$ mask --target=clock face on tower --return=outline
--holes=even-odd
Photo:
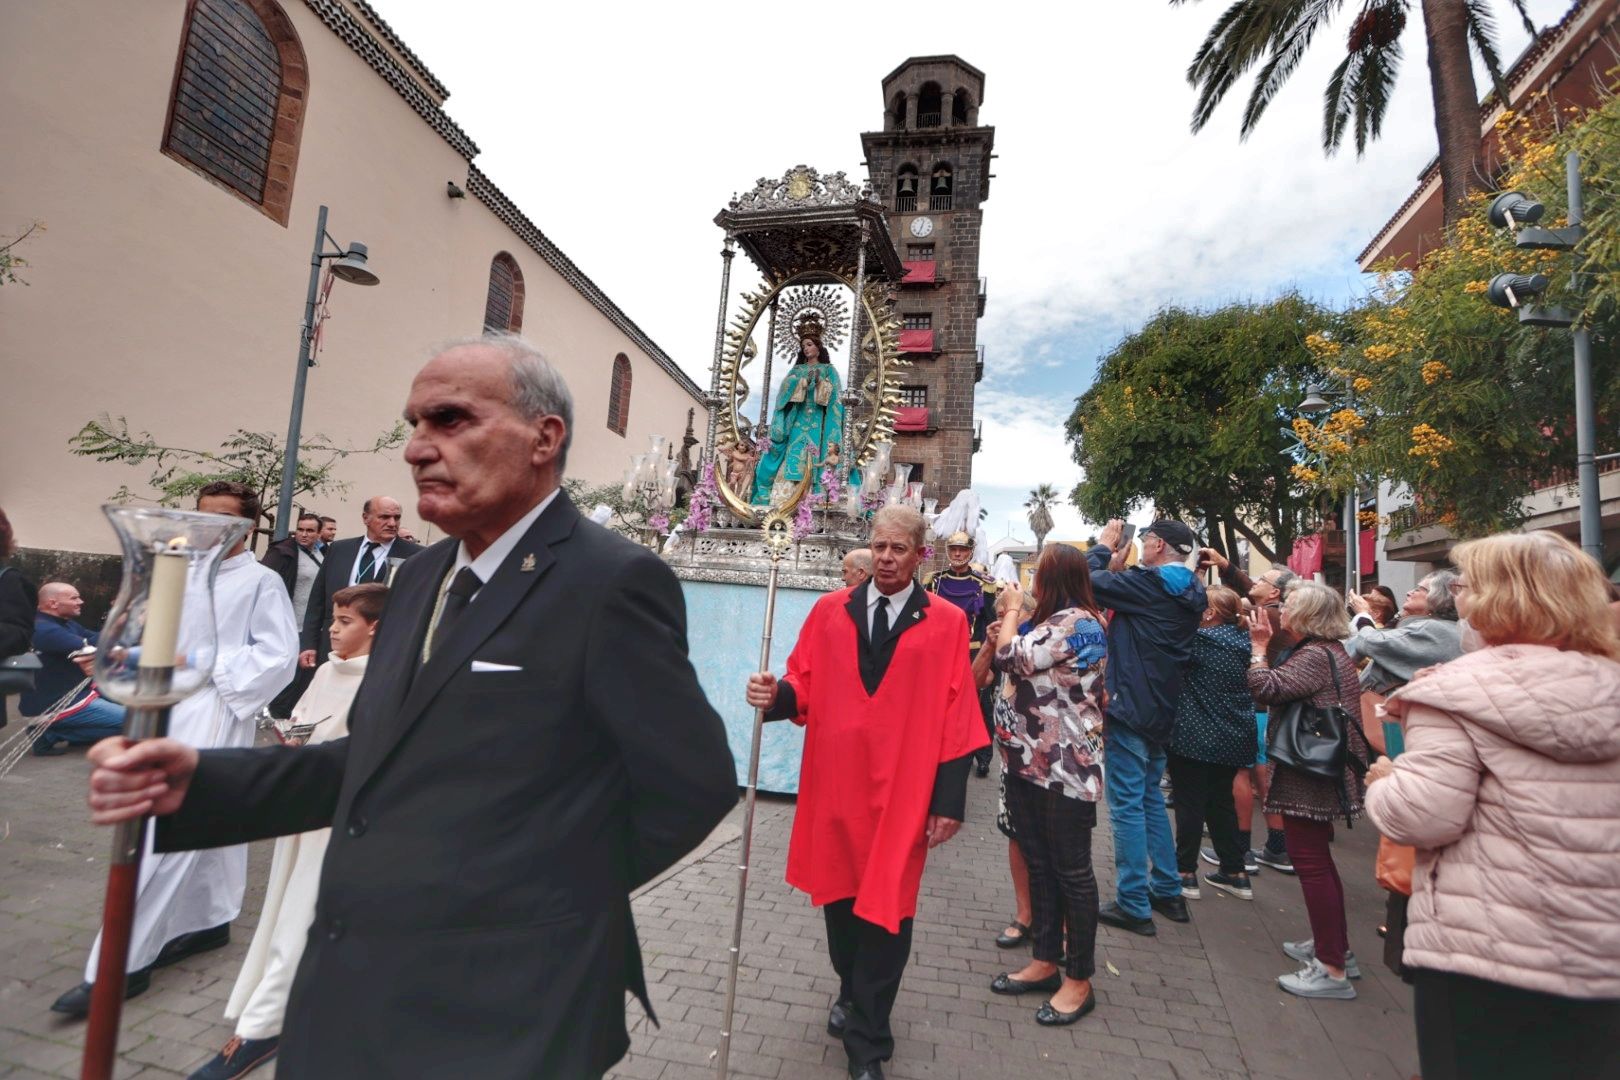
[[[932,219],[926,216],[914,218],[910,223],[909,230],[912,236],[918,238],[925,238],[932,234],[934,227]]]

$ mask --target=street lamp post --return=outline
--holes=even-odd
[[[291,519],[307,372],[314,362],[312,354],[317,331],[317,312],[320,301],[320,274],[323,260],[337,259],[332,268],[334,278],[365,286],[377,285],[379,278],[367,267],[368,247],[355,241],[345,251],[326,231],[328,207],[322,204],[319,208],[310,264],[310,270],[290,414],[273,540],[280,541],[291,532]],[[328,252],[325,247],[329,240],[339,250]]]
[[[1550,285],[1546,275],[1501,273],[1492,279],[1486,294],[1490,303],[1514,310],[1522,324],[1571,328],[1573,352],[1572,376],[1574,381],[1580,536],[1581,548],[1602,566],[1604,559],[1600,493],[1597,473],[1596,430],[1590,331],[1585,325],[1577,325],[1577,312],[1568,308],[1531,303]],[[1565,158],[1569,225],[1563,228],[1544,228],[1536,225],[1546,210],[1543,204],[1518,191],[1506,192],[1494,199],[1488,211],[1490,223],[1515,232],[1515,247],[1522,249],[1560,251],[1572,251],[1584,234],[1583,193],[1578,154],[1570,151]],[[1578,270],[1572,283],[1578,293],[1582,285]]]

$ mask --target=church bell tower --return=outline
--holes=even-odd
[[[980,125],[979,110],[984,94],[985,74],[954,55],[909,58],[883,80],[883,129],[861,134],[874,197],[885,205],[892,240],[906,267],[896,304],[902,321],[900,349],[914,363],[903,371],[893,461],[913,464],[912,479],[924,481],[926,497],[939,498],[941,507],[972,482],[972,456],[980,447],[974,424],[975,385],[983,376],[984,355],[977,339],[977,323],[986,308],[986,281],[978,274],[983,201],[988,197],[995,128]]]

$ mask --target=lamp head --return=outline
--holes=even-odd
[[[1548,286],[1550,280],[1544,274],[1523,275],[1508,273],[1495,275],[1487,288],[1487,296],[1490,302],[1500,307],[1512,309],[1517,308],[1525,301],[1544,292]]]
[[[379,277],[367,268],[368,249],[365,243],[353,242],[343,258],[334,263],[331,269],[333,276],[343,281],[362,286],[373,286],[379,283]]]
[[[1544,205],[1518,191],[1502,193],[1494,199],[1488,210],[1488,218],[1493,225],[1500,228],[1512,228],[1518,225],[1532,224],[1540,219],[1545,211]]]
[[[1314,383],[1306,385],[1306,396],[1297,407],[1301,413],[1316,413],[1325,411],[1331,407],[1331,402],[1326,399],[1322,387]]]

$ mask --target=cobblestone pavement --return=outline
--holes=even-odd
[[[1151,940],[1103,927],[1098,937],[1097,1011],[1073,1028],[1041,1029],[1031,1019],[1039,1000],[997,997],[987,990],[995,973],[1023,964],[1027,951],[1002,952],[992,941],[1012,912],[1004,839],[994,830],[994,780],[970,780],[970,820],[958,837],[933,853],[924,882],[912,956],[894,1014],[897,1047],[888,1075],[917,1080],[978,1080],[984,1078],[1266,1077],[1403,1080],[1416,1072],[1409,992],[1379,963],[1381,896],[1371,879],[1375,836],[1367,825],[1340,832],[1336,855],[1349,893],[1352,944],[1366,973],[1354,1002],[1307,1002],[1282,994],[1273,980],[1292,967],[1277,943],[1309,935],[1297,882],[1269,871],[1258,876],[1254,904],[1205,891],[1188,926],[1158,920],[1159,935]],[[77,1077],[83,1026],[49,1014],[48,1003],[77,980],[99,917],[108,836],[85,822],[83,757],[29,758],[0,782],[0,1078]],[[731,1063],[734,1075],[782,1080],[834,1080],[845,1075],[842,1047],[823,1030],[836,985],[825,956],[821,915],[782,882],[792,801],[763,796],[759,805]],[[710,1079],[723,1004],[738,845],[730,822],[686,864],[641,892],[634,903],[659,1027],[631,1003],[632,1052],[610,1076],[654,1080]],[[270,844],[253,845],[248,899],[229,946],[157,973],[152,990],[126,1004],[120,1079],[181,1077],[219,1050],[231,1033],[220,1018],[261,902]],[[1112,893],[1112,841],[1104,824],[1093,841],[1103,895]]]

